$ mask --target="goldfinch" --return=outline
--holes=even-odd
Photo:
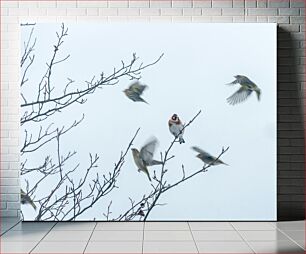
[[[173,114],[171,118],[169,119],[168,124],[170,132],[175,136],[173,137],[179,138],[179,142],[180,144],[185,143],[185,142],[183,138],[184,129],[183,131],[184,126],[181,121],[177,114]]]

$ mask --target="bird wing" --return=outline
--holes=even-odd
[[[207,152],[206,152],[200,148],[196,146],[194,146],[190,148],[194,149],[193,150],[201,154],[207,154]]]
[[[161,165],[164,163],[162,161],[152,160],[153,161],[149,162],[147,166],[153,166],[157,165]]]
[[[234,105],[238,103],[240,103],[244,101],[249,97],[252,92],[253,91],[249,89],[244,87],[240,87],[235,93],[228,98],[227,99],[228,103],[232,105]]]
[[[203,159],[204,157],[208,160],[211,160],[212,161],[216,159],[217,158],[213,156],[207,152],[200,148],[195,146],[194,146],[191,148],[197,152],[202,155]]]
[[[239,79],[236,78],[235,80],[230,83],[225,84],[227,85],[234,85],[239,83]]]
[[[143,92],[147,87],[146,85],[143,85],[138,82],[140,81],[137,81],[133,83],[129,86],[129,90],[130,90],[138,94],[139,95],[141,95]]]
[[[182,135],[184,132],[184,126],[181,124],[172,123],[172,125],[169,125],[169,129],[171,133],[175,136],[178,136],[180,134]]]
[[[226,84],[229,85],[242,84],[247,85],[251,85],[251,86],[255,85],[254,82],[251,81],[248,77],[241,75],[237,75],[238,77],[235,76],[236,79],[233,82]]]
[[[255,85],[254,82],[251,81],[248,77],[244,76],[241,75],[238,79],[237,79],[240,84],[250,84]]]
[[[151,140],[142,147],[140,151],[140,157],[147,165],[151,164],[156,147],[158,143],[157,139],[155,138],[154,138]]]

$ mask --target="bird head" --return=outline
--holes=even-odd
[[[125,89],[121,92],[125,93],[126,96],[128,93],[128,89]]]
[[[131,150],[133,155],[133,157],[138,157],[139,153],[139,152],[136,148],[132,148]]]
[[[244,76],[240,75],[233,76],[237,79],[242,78]]]
[[[178,115],[177,114],[173,114],[171,118],[173,121],[179,120],[178,119]]]

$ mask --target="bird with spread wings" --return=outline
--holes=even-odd
[[[227,102],[232,105],[243,102],[244,101],[254,92],[256,93],[258,101],[260,100],[261,95],[261,91],[255,83],[251,81],[248,77],[241,75],[236,75],[234,81],[226,85],[233,85],[240,84],[240,88],[232,95],[228,98],[227,97]]]
[[[141,171],[145,173],[148,177],[148,178],[151,182],[151,178],[147,167],[157,165],[164,164],[160,161],[154,160],[153,158],[156,147],[159,141],[155,138],[153,138],[143,146],[139,152],[136,148],[132,148],[132,153],[134,160],[139,172]]]
[[[123,91],[127,97],[131,100],[135,102],[143,102],[148,104],[141,96],[145,89],[147,89],[148,86],[143,84],[141,84],[138,80],[134,82],[126,89],[124,90]]]
[[[212,155],[200,148],[196,146],[193,146],[192,149],[198,153],[196,156],[198,158],[204,162],[204,165],[211,165],[213,166],[222,164],[227,165],[228,165],[221,160]]]

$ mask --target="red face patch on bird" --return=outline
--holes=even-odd
[[[174,115],[170,118],[174,121],[176,121],[178,118],[177,114],[172,114]]]

